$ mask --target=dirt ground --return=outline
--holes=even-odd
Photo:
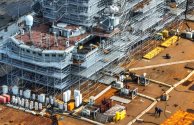
[[[51,125],[52,123],[53,122],[49,119],[44,117],[36,116],[32,115],[28,113],[10,108],[0,105],[0,107],[2,110],[0,112],[0,125]]]
[[[150,82],[150,84],[146,86],[142,86],[134,83],[129,83],[127,84],[131,87],[135,87],[138,88],[138,92],[145,95],[155,98],[159,98],[165,91],[169,89],[170,88],[161,85]]]
[[[187,85],[182,85],[178,86],[175,90],[170,93],[170,99],[166,102],[163,101],[159,102],[158,103],[156,106],[160,107],[163,111],[161,115],[161,117],[157,117],[157,119],[154,114],[154,107],[141,118],[142,120],[143,118],[144,122],[137,122],[133,125],[140,125],[138,124],[145,125],[158,125],[163,122],[179,109],[192,113],[194,113],[194,97],[193,99],[194,91],[194,82],[191,83]],[[192,81],[194,80],[194,75],[191,80],[190,78],[191,82]]]
[[[148,112],[140,118],[145,122],[136,121],[135,125],[140,125],[138,124],[145,125],[158,125],[165,121],[168,118],[179,109],[192,113],[194,113],[194,97],[193,99],[194,91],[194,76],[187,81],[192,81],[190,82],[186,82],[179,86],[169,94],[170,98],[168,101],[164,102],[165,101],[158,102],[156,106],[162,108],[163,112],[160,118],[156,118],[154,114],[154,107]],[[178,43],[180,44],[176,45],[175,45],[165,49],[164,51],[157,56],[152,59],[148,61],[143,59],[139,61],[138,61],[129,68],[133,68],[146,66],[165,63],[180,61],[189,60],[194,59],[194,42],[188,40],[182,39],[180,39]],[[172,85],[178,82],[187,76],[191,70],[184,68],[186,64],[185,62],[184,64],[180,64],[168,66],[153,68],[141,70],[133,71],[141,76],[143,73],[147,73],[148,76],[152,79]],[[145,90],[142,88],[145,91],[139,91],[139,92],[144,94],[155,98],[158,96],[153,96],[156,91],[157,95],[159,90],[158,86],[151,86],[148,89],[149,85]],[[168,53],[173,57],[170,59],[164,59],[163,56],[167,53]],[[194,22],[192,25],[194,30]],[[150,84],[153,85],[155,84]],[[166,89],[161,89],[164,90]]]
[[[151,60],[147,60],[143,59],[139,61],[138,61],[134,64],[131,66],[130,67],[130,68],[146,66],[159,64],[172,62],[188,60],[194,59],[194,42],[193,42],[189,40],[184,39],[180,39],[178,42],[178,45],[174,45],[169,47],[170,48],[167,48],[158,55]],[[168,52],[172,58],[170,59],[164,59],[163,56],[165,56]]]
[[[122,120],[117,122],[118,123],[110,123],[110,125],[112,124],[121,125],[126,125],[138,115],[148,107],[148,106],[153,102],[149,100],[141,97],[136,97],[136,98],[129,103],[130,104],[126,104],[123,106],[126,106],[127,112],[127,117],[126,115],[125,119]]]
[[[35,116],[25,112],[10,108],[6,107],[7,106],[0,105],[0,109],[3,109],[1,110],[0,111],[0,125],[52,125],[52,120],[48,118],[45,117]],[[84,125],[93,125],[87,122],[70,117],[66,116],[62,116],[64,117],[64,120],[60,120],[60,124],[63,125],[79,125],[77,124]]]
[[[127,113],[127,115],[125,119],[116,123],[109,123],[110,125],[112,124],[121,125],[125,125],[129,122],[135,117],[149,106],[149,105],[153,102],[149,100],[144,98],[140,97],[137,96],[135,99],[131,100],[131,102],[127,104],[119,103],[121,102],[112,101],[112,105],[114,106],[116,104],[122,105],[126,107]],[[111,97],[119,90],[117,90],[113,88],[112,88],[104,94],[95,101],[97,105],[98,104],[101,104],[101,102],[104,98],[106,99],[110,99],[110,97]],[[123,96],[122,98],[124,98]]]
[[[147,73],[147,76],[151,79],[152,79],[172,85],[178,82],[182,79],[186,77],[189,74],[190,70],[185,68],[184,69],[185,65],[186,64],[177,64],[179,65],[175,65],[160,67],[147,69],[135,71],[138,75],[142,75],[143,73]],[[179,70],[174,70],[177,69]]]

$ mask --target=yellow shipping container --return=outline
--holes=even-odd
[[[75,106],[75,102],[70,102],[68,105],[68,110],[71,111],[73,110]]]
[[[126,116],[126,110],[122,110],[124,111],[120,112],[120,120],[123,120]]]

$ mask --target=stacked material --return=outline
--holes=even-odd
[[[125,107],[117,104],[116,105],[112,107],[104,113],[103,114],[108,116],[112,116],[112,117],[116,115],[116,112],[120,112],[126,109],[125,108]]]
[[[161,44],[162,47],[166,47],[166,48],[172,45],[178,41],[178,36],[172,36],[172,37],[168,39]]]
[[[157,47],[151,51],[144,56],[142,56],[146,59],[151,59],[158,55],[158,54],[164,50],[164,48],[158,47]]]

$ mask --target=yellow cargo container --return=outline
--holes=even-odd
[[[126,110],[124,110],[120,112],[116,112],[115,117],[112,119],[116,122],[120,120],[123,120],[126,116]]]
[[[124,111],[120,112],[120,120],[123,120],[126,116],[126,110],[122,110]]]
[[[68,110],[71,111],[73,110],[75,106],[75,102],[70,102],[68,105]]]

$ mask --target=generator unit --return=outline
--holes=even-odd
[[[124,96],[128,98],[134,99],[137,95],[138,91],[138,88],[135,88],[129,89],[129,87],[125,88],[122,88],[120,91],[120,96]]]
[[[138,84],[141,85],[145,86],[149,84],[149,80],[150,79],[146,78],[146,73],[142,74],[144,75],[138,76]]]

